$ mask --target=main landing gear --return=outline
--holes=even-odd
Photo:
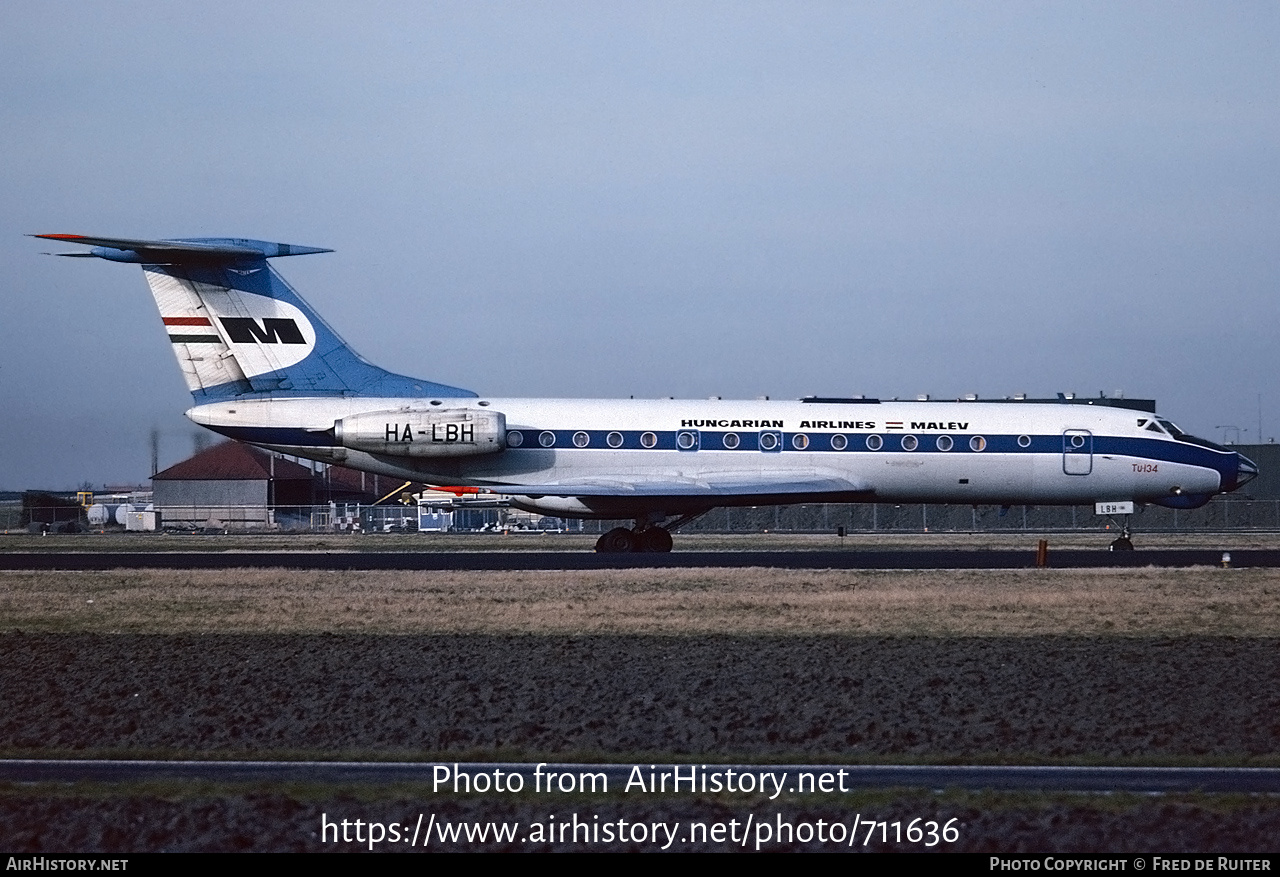
[[[639,518],[633,528],[617,527],[605,532],[597,541],[595,548],[596,553],[663,553],[670,552],[673,546],[672,531],[707,512],[704,510],[684,515],[665,525],[659,525],[653,521],[662,520],[667,516],[659,513],[649,518]]]
[[[595,547],[596,553],[628,553],[637,552],[658,553],[671,552],[673,545],[673,540],[669,531],[663,527],[652,525],[644,528],[630,529],[622,527],[613,528],[599,537]]]

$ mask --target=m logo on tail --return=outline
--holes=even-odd
[[[261,343],[306,344],[307,340],[293,319],[281,318],[263,318],[260,325],[255,319],[245,318],[219,317],[228,337],[234,343]]]
[[[192,391],[225,387],[238,393],[277,388],[285,382],[306,386],[303,380],[318,370],[288,372],[310,356],[316,340],[316,328],[299,306],[283,300],[237,288],[226,282],[209,282],[222,279],[208,270],[202,275],[183,270],[180,266],[145,266],[146,275],[160,310],[177,358]]]

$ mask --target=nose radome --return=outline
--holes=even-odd
[[[1238,466],[1236,482],[1236,488],[1240,487],[1257,477],[1259,471],[1257,465],[1247,458],[1237,452]]]

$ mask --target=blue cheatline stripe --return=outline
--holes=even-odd
[[[990,435],[969,433],[929,434],[911,433],[816,433],[775,431],[713,432],[689,430],[543,430],[522,428],[510,430],[508,436],[519,435],[519,445],[509,445],[520,449],[678,450],[678,435],[688,432],[696,434],[695,448],[705,451],[747,452],[761,450],[759,438],[767,433],[781,438],[781,450],[789,452],[868,453],[904,452],[902,440],[912,436],[918,440],[917,449],[909,453],[928,454],[1061,454],[1064,450],[1061,434],[1025,436],[1031,441],[1024,447],[1019,444],[1019,435]],[[1179,442],[1141,438],[1113,437],[1094,434],[1092,453],[1138,457],[1155,461],[1204,465],[1206,460],[1226,460],[1235,457],[1234,451],[1219,451]],[[943,434],[952,439],[952,447],[945,451],[938,448],[937,441]],[[878,450],[871,450],[866,443],[873,436],[879,436],[883,444]],[[974,438],[983,439],[986,444],[976,451],[969,442]],[[576,445],[573,437],[582,433],[588,437],[585,445]],[[540,438],[545,432],[554,436],[551,444],[541,445]],[[610,435],[621,435],[621,443],[615,446],[608,441]],[[726,444],[726,436],[737,436],[737,445]],[[646,445],[641,438],[651,434],[653,443]],[[837,436],[846,440],[843,447],[838,447]],[[797,447],[797,438],[808,444],[802,448]],[[1087,447],[1076,453],[1088,453]]]
[[[949,434],[953,442],[951,451],[938,450],[936,440],[940,434],[810,433],[776,431],[712,432],[688,430],[545,430],[521,428],[508,431],[508,446],[512,451],[539,450],[574,450],[679,451],[679,433],[696,432],[697,442],[691,451],[725,453],[761,452],[761,435],[780,436],[782,453],[884,454],[893,453],[943,455],[1035,454],[1060,456],[1063,452],[1062,434],[1031,435],[1029,446],[1021,447],[1018,435],[980,435],[985,441],[984,450],[976,451],[969,446],[973,433]],[[1199,466],[1234,476],[1237,464],[1235,451],[1219,451],[1175,441],[1093,435],[1093,456],[1109,455]],[[335,447],[332,435],[295,428],[220,427],[216,430],[232,438],[253,443],[303,447]],[[918,449],[908,453],[901,448],[901,439],[912,434],[918,439]],[[876,434],[884,441],[881,450],[869,450],[866,440]],[[847,443],[843,449],[833,448],[832,439],[843,435]],[[737,447],[725,447],[725,437],[731,435],[739,437]],[[796,449],[796,436],[807,438],[808,445],[803,451]],[[585,432],[587,443],[578,447],[573,437]],[[547,432],[554,438],[551,444],[543,445],[539,438]],[[617,448],[609,444],[609,436],[622,436]],[[652,444],[646,444],[646,435],[652,438]]]

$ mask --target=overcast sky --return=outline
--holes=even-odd
[[[0,28],[0,490],[146,481],[151,429],[162,431],[162,466],[189,455],[195,428],[181,414],[191,404],[139,268],[91,260],[50,259],[28,233],[60,232],[132,237],[239,236],[334,248],[336,253],[278,260],[275,265],[362,354],[384,367],[497,396],[797,397],[809,394],[893,397],[1123,392],[1154,399],[1183,428],[1216,439],[1257,440],[1260,397],[1263,436],[1280,435],[1280,5],[1272,3],[403,3],[9,3]]]

